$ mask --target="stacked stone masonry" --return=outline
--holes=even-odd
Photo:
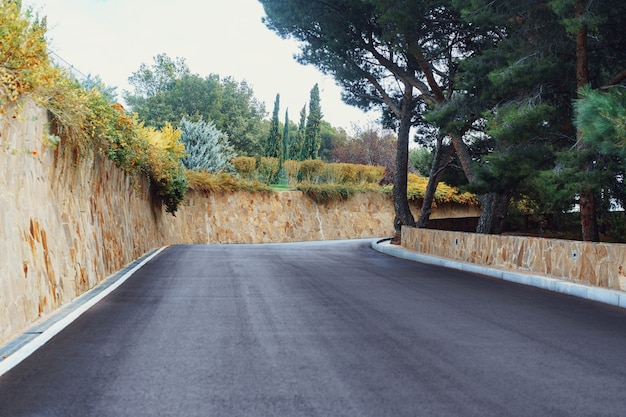
[[[402,231],[402,245],[408,249],[424,254],[469,263],[512,271],[544,276],[587,285],[617,290],[626,291],[626,245],[537,238],[442,231],[404,227]]]

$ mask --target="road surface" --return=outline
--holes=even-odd
[[[357,417],[442,416],[626,416],[626,314],[624,310],[503,281],[398,259],[371,250],[367,240],[294,244],[175,246],[167,249],[36,352],[0,378],[0,416],[135,416],[205,416],[353,416]]]

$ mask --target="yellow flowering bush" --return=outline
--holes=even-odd
[[[89,151],[108,157],[121,169],[132,175],[146,174],[153,183],[168,212],[174,213],[184,198],[187,187],[185,172],[180,161],[184,152],[184,146],[178,141],[180,134],[170,126],[159,132],[146,130],[140,126],[136,118],[127,113],[120,104],[113,104],[97,89],[86,90],[78,81],[50,61],[45,38],[46,30],[45,21],[40,21],[32,15],[30,8],[23,14],[20,1],[0,0],[0,115],[9,103],[18,103],[22,97],[30,99],[52,113],[51,127],[54,147],[70,152],[79,158]]]
[[[4,101],[16,102],[20,95],[33,91],[56,77],[58,71],[50,64],[47,51],[47,44],[45,38],[46,31],[45,22],[34,20],[29,8],[23,17],[20,2],[8,0],[0,0],[0,55],[2,62],[0,62],[0,100],[0,113],[4,112],[6,106]]]
[[[436,190],[434,199],[436,203],[454,203],[470,205],[478,205],[478,199],[474,194],[466,192],[461,192],[456,188],[440,182]],[[412,173],[408,173],[407,190],[407,195],[410,200],[423,200],[428,181],[428,178]],[[383,187],[387,193],[391,193],[392,189],[391,185]]]

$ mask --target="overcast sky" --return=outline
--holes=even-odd
[[[191,72],[203,76],[213,73],[223,77],[231,76],[238,81],[246,80],[252,87],[256,98],[265,103],[267,112],[271,114],[276,94],[281,94],[281,121],[288,106],[291,121],[298,122],[300,109],[308,102],[311,88],[318,82],[321,92],[321,102],[324,119],[336,127],[342,127],[350,131],[353,121],[362,126],[379,116],[375,111],[368,114],[341,102],[339,89],[332,78],[323,75],[313,67],[299,65],[292,56],[298,51],[295,42],[282,39],[262,24],[263,6],[256,0],[75,0],[23,0],[23,6],[33,6],[35,12],[47,16],[49,48],[83,74],[99,75],[108,86],[116,86],[119,100],[123,90],[131,90],[126,79],[144,63],[151,65],[156,54],[165,53],[172,58],[185,58]]]

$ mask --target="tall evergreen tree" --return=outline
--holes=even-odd
[[[606,90],[626,80],[626,27],[626,6],[623,2],[580,0],[551,0],[549,4],[561,20],[562,25],[570,36],[570,55],[575,57],[576,88],[585,95],[579,95],[578,99],[591,101],[592,106],[601,103],[589,88]],[[581,228],[583,240],[599,241],[598,217],[603,207],[609,206],[601,201],[612,194],[611,190],[615,189],[611,177],[622,177],[621,170],[607,176],[607,171],[615,157],[613,153],[604,153],[608,148],[598,147],[599,142],[594,138],[585,138],[586,126],[579,118],[574,144],[571,151],[565,153],[564,162],[575,163],[574,172],[578,186],[576,190],[581,214]],[[589,113],[584,111],[579,113],[579,117]],[[580,110],[590,107],[581,105]]]
[[[298,160],[303,160],[304,152],[303,152],[306,133],[306,103],[300,111],[300,118],[296,138],[293,143],[290,152],[291,158]]]
[[[283,163],[285,159],[286,160],[290,159],[290,147],[291,145],[290,141],[289,122],[288,109],[286,109],[285,114],[285,118],[283,132],[283,144],[282,142],[283,150]]]
[[[305,140],[303,148],[303,159],[318,159],[318,153],[321,143],[321,123],[323,115],[322,115],[318,83],[317,85],[316,83],[310,92],[309,110],[306,123],[305,136]]]
[[[554,151],[562,146],[571,131],[567,131],[571,119],[570,92],[575,91],[570,84],[568,65],[562,58],[567,55],[565,33],[555,20],[555,16],[546,5],[538,5],[542,0],[494,3],[486,0],[457,0],[467,21],[486,35],[475,53],[459,62],[459,88],[452,106],[437,109],[443,117],[449,117],[448,123],[454,123],[459,113],[479,115],[475,122],[480,129],[480,138],[487,139],[483,148],[487,153],[475,153],[475,177],[470,187],[482,196],[483,213],[491,212],[491,220],[482,215],[478,227],[489,233],[501,233],[511,198],[525,188],[525,184],[539,170],[553,166]]]
[[[273,157],[282,160],[283,156],[283,147],[282,134],[280,130],[279,114],[280,106],[280,95],[277,93],[275,100],[272,119],[271,118],[270,131],[267,140],[264,153],[266,157]]]

